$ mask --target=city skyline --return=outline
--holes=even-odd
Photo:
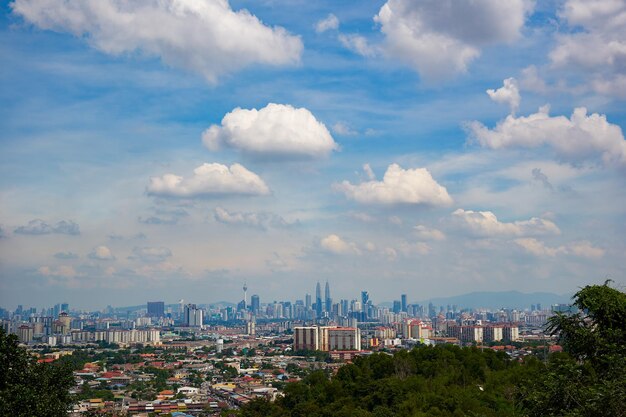
[[[0,55],[3,59],[0,102],[0,306],[51,305],[61,300],[75,306],[135,305],[168,297],[199,303],[241,299],[243,285],[262,299],[293,299],[315,294],[315,283],[332,283],[331,298],[320,290],[312,303],[359,298],[367,290],[374,301],[411,301],[482,291],[574,293],[578,287],[611,279],[625,287],[626,223],[626,85],[622,49],[606,45],[624,45],[626,30],[618,17],[626,13],[625,3],[599,0],[595,8],[580,0],[546,1],[461,1],[273,2],[233,1],[121,2],[103,0],[101,9],[90,2],[15,0],[0,8]]]

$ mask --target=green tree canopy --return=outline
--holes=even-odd
[[[73,402],[73,398],[69,393],[69,389],[74,385],[74,380],[71,367],[66,363],[37,363],[36,358],[29,354],[25,349],[21,348],[15,335],[8,335],[0,328],[0,415],[16,417],[65,417]]]

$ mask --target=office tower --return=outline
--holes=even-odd
[[[61,304],[59,303],[54,306],[54,318],[58,318],[59,315],[61,311]],[[19,306],[20,312],[21,315],[21,307],[23,306]]]
[[[402,312],[406,312],[407,310],[407,295],[405,294],[401,294],[401,310]]]
[[[327,312],[330,312],[332,307],[332,299],[331,299],[329,283],[330,282],[326,281],[325,288],[325,306],[324,310]]]
[[[317,318],[320,318],[322,315],[322,311],[323,309],[322,304],[321,291],[321,287],[319,282],[317,282],[316,289],[316,296],[315,307]]]
[[[260,309],[260,297],[257,295],[255,294],[251,296],[251,310],[255,315],[258,314],[258,313]]]
[[[401,301],[399,300],[394,300],[393,303],[393,309],[392,311],[397,314],[398,313],[401,311]]]
[[[61,306],[61,312],[64,312],[69,313],[69,304],[67,303],[62,303]]]
[[[305,306],[306,310],[308,310],[312,308],[312,302],[311,298],[312,298],[310,294],[306,294],[305,297]]]
[[[187,304],[184,309],[184,324],[189,327],[202,327],[203,319],[203,310],[199,308],[194,304]]]
[[[165,314],[164,303],[163,301],[154,301],[152,302],[148,301],[147,304],[147,316],[152,317],[158,318],[159,317],[164,317]]]
[[[361,302],[363,306],[367,305],[369,301],[369,292],[367,291],[361,291]]]

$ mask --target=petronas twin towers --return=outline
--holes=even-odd
[[[316,289],[315,309],[317,317],[321,317],[323,312],[331,312],[332,306],[332,301],[330,293],[330,287],[328,281],[326,281],[325,288],[325,298],[323,303],[321,296],[321,287],[320,282],[317,282]]]

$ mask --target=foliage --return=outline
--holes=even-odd
[[[74,384],[72,369],[65,363],[39,363],[24,349],[19,347],[17,337],[13,335],[8,335],[0,328],[0,415],[5,416],[44,417],[67,416],[67,412],[74,400],[68,391]]]
[[[554,354],[550,357],[546,371],[528,382],[520,392],[523,404],[531,417],[547,416],[600,416],[622,417],[626,415],[626,294],[610,287],[608,281],[603,285],[586,286],[574,295],[574,303],[581,311],[573,315],[558,314],[549,319],[548,330],[557,335],[564,348],[565,354]]]

